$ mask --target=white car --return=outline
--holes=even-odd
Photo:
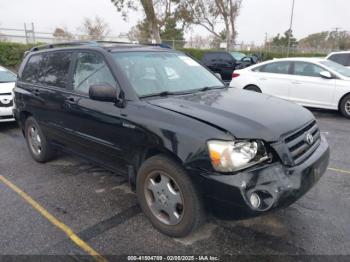
[[[0,66],[0,122],[8,122],[13,121],[15,120],[13,114],[12,110],[13,108],[13,89],[15,85],[16,77],[16,75],[10,71]]]
[[[286,58],[284,59],[277,59],[258,64],[241,70],[235,70],[233,74],[233,78],[230,84],[231,87],[239,88],[268,94],[292,101],[304,106],[309,107],[321,108],[339,110],[345,117],[350,118],[350,69],[332,61],[320,58]]]
[[[349,68],[350,68],[350,51],[341,51],[339,52],[334,52],[328,55],[326,59],[336,62],[340,64]]]

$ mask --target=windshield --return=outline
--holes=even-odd
[[[239,61],[241,60],[245,57],[247,56],[243,53],[239,52],[231,52],[231,54],[234,58],[235,59]]]
[[[0,83],[16,82],[14,81],[16,81],[16,77],[12,72],[5,70],[1,70],[0,68]]]
[[[210,72],[194,60],[184,54],[164,52],[125,52],[121,53],[114,53],[113,55],[116,61],[122,69],[136,92],[140,97],[145,96],[162,93],[184,93],[206,88],[215,88],[224,87],[224,85]]]
[[[332,61],[328,60],[326,61],[321,61],[320,63],[326,66],[340,74],[346,77],[350,77],[350,69],[345,67],[342,65]]]

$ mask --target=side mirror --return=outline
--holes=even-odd
[[[222,79],[221,74],[217,73],[214,73],[216,77],[220,79],[221,81]]]
[[[332,79],[333,77],[331,73],[327,71],[321,71],[320,74],[321,77],[327,79]]]
[[[107,83],[103,83],[99,84],[91,85],[89,89],[89,97],[93,100],[109,102],[117,102],[118,100],[118,93],[115,87],[114,87]]]
[[[240,60],[243,62],[245,62],[252,63],[252,58],[250,57],[245,57]]]

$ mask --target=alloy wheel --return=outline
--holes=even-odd
[[[154,216],[161,222],[167,225],[175,225],[181,222],[184,214],[184,206],[183,195],[180,189],[177,184],[166,172],[160,171],[152,171],[148,176],[145,182],[144,191],[146,199],[147,204]]]
[[[350,115],[350,100],[347,100],[345,104],[345,110],[348,115]]]
[[[34,125],[30,125],[32,126],[29,126],[28,135],[28,140],[30,147],[32,151],[35,155],[40,155],[40,154],[42,150],[42,145],[41,140],[38,129]]]

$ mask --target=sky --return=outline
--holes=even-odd
[[[25,22],[29,23],[33,22],[36,30],[46,32],[53,32],[56,27],[66,27],[72,32],[78,32],[80,25],[85,17],[95,17],[96,15],[103,18],[109,25],[112,35],[118,35],[121,33],[125,33],[143,17],[142,12],[131,12],[127,21],[124,21],[110,0],[0,0],[0,28],[15,28],[22,29]],[[267,33],[269,38],[274,36],[278,33],[282,33],[289,28],[292,0],[243,0],[242,8],[239,16],[237,20],[238,42],[261,44],[265,39],[265,33]],[[295,11],[293,27],[294,35],[298,38],[304,37],[311,33],[331,30],[338,26],[342,30],[350,31],[350,21],[349,16],[350,4],[350,0],[295,0]],[[197,35],[208,35],[207,31],[200,27],[196,27],[186,33],[186,37]]]

